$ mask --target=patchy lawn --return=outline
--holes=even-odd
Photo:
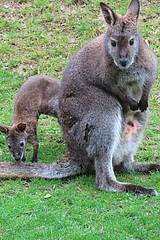
[[[79,176],[79,177],[62,180],[36,180],[30,181],[16,180],[0,181],[0,239],[11,240],[33,240],[37,239],[76,240],[80,239],[93,240],[102,239],[115,240],[150,240],[159,238],[160,212],[160,197],[153,197],[135,196],[131,194],[119,193],[107,193],[96,190],[94,176]],[[52,0],[16,0],[12,1],[6,0],[0,0],[0,7],[0,119],[1,123],[10,124],[11,120],[13,100],[16,92],[27,77],[36,74],[43,73],[61,79],[63,70],[71,56],[88,40],[104,31],[105,25],[100,10],[98,0],[66,0],[62,1]],[[158,161],[160,157],[160,103],[157,98],[160,93],[160,78],[158,76],[151,93],[150,104],[151,113],[144,140],[136,158],[143,161]],[[41,144],[39,157],[41,162],[51,162],[62,155],[65,149],[60,129],[56,119],[42,115],[39,122],[38,136]],[[160,22],[160,6],[157,0],[148,1],[143,0],[141,15],[141,21],[140,28],[143,35],[155,50],[160,58],[160,32],[159,28]],[[154,187],[160,191],[160,173],[155,173],[150,175],[134,174],[124,174],[118,175],[118,179],[139,184],[150,187]],[[9,161],[11,157],[5,144],[4,137],[0,134],[0,160]],[[109,0],[110,4],[122,14],[126,10],[127,0],[119,1]],[[28,161],[31,160],[32,149],[28,146],[27,153]]]

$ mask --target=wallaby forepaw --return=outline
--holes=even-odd
[[[148,107],[148,102],[147,101],[143,101],[143,99],[141,102],[141,99],[138,106],[141,111],[142,112],[146,111]]]
[[[133,112],[134,111],[138,110],[139,105],[138,102],[137,102],[133,100],[131,104],[130,103],[130,108]]]
[[[26,160],[25,156],[23,156],[22,161],[23,162],[27,161]]]

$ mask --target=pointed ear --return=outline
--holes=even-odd
[[[115,12],[114,14],[114,12],[109,6],[102,2],[100,2],[100,6],[104,17],[106,22],[108,23],[106,24],[113,25],[116,23],[118,17],[117,16]]]
[[[1,125],[0,126],[0,132],[6,134],[9,132],[9,127]]]
[[[140,9],[140,1],[138,0],[131,0],[131,1],[128,7],[127,15],[131,15],[136,17],[138,20]]]
[[[20,132],[24,132],[26,128],[26,123],[18,123],[16,126],[16,131]]]

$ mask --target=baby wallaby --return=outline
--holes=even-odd
[[[58,111],[58,95],[60,86],[60,82],[55,80],[50,77],[41,75],[37,75],[29,78],[21,87],[16,96],[14,104],[13,116],[12,125],[11,127],[0,125],[0,132],[4,133],[6,137],[6,141],[9,149],[13,156],[16,161],[21,161],[19,160],[25,161],[25,154],[24,154],[27,143],[31,143],[33,146],[33,153],[32,162],[38,162],[38,149],[39,145],[37,137],[37,129],[38,119],[40,114],[44,114],[53,116],[57,117]]]

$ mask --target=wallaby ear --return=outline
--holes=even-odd
[[[131,1],[128,7],[127,15],[131,15],[136,17],[138,20],[140,9],[140,1],[138,0],[131,0]]]
[[[106,22],[108,23],[106,24],[113,25],[115,24],[117,20],[117,16],[114,12],[109,6],[102,2],[100,2],[100,6],[104,17]]]
[[[6,134],[9,132],[9,127],[1,125],[0,126],[0,132]]]
[[[24,132],[26,128],[26,123],[18,123],[16,126],[16,131],[20,132]]]

